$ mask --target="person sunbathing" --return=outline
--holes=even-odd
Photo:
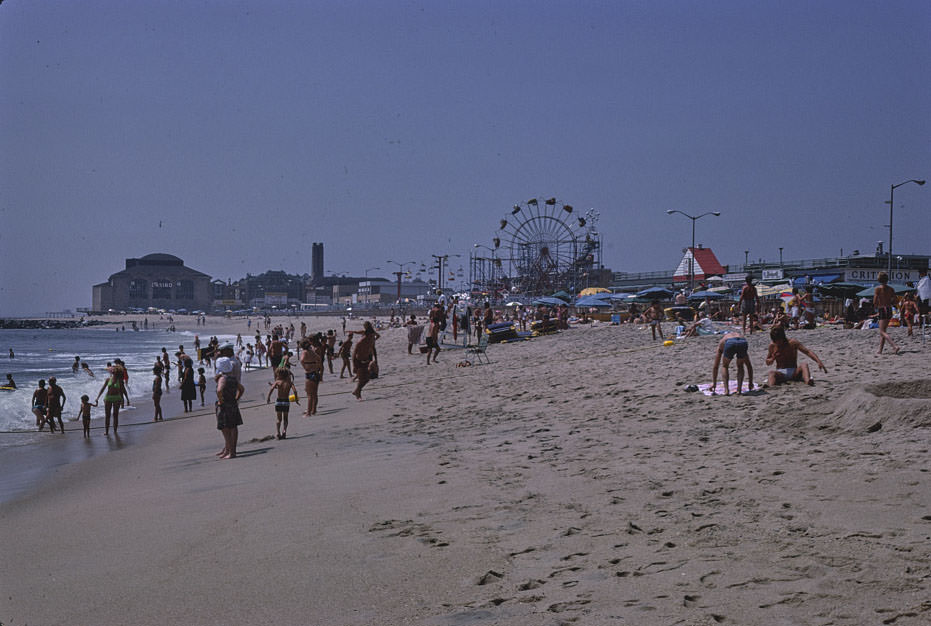
[[[827,369],[818,356],[795,339],[790,340],[786,338],[785,329],[781,326],[775,326],[770,331],[771,341],[765,363],[770,366],[775,363],[776,369],[768,372],[768,383],[770,387],[793,380],[802,380],[809,385],[814,385],[808,364],[804,363],[799,366],[798,361],[798,353],[801,352],[816,362],[821,370],[827,374]]]

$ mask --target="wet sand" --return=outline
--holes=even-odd
[[[490,625],[623,624],[926,624],[931,616],[931,487],[928,458],[931,393],[926,364],[931,345],[893,329],[903,354],[876,356],[876,331],[814,330],[789,333],[816,351],[830,369],[810,387],[798,383],[739,397],[709,397],[683,389],[709,380],[715,337],[692,338],[664,348],[637,326],[601,325],[489,348],[492,365],[457,367],[462,351],[443,351],[438,366],[406,353],[405,330],[386,330],[378,344],[382,373],[355,401],[349,382],[327,374],[321,387],[320,414],[308,420],[294,406],[287,441],[274,440],[274,410],[264,402],[268,371],[247,374],[239,459],[216,461],[221,439],[210,411],[147,428],[139,443],[49,471],[53,481],[0,506],[4,551],[0,623],[97,624],[221,623]],[[764,380],[767,338],[755,334],[749,339],[758,382]],[[339,328],[338,318],[320,322],[322,328]]]

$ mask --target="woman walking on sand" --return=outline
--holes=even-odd
[[[353,368],[357,376],[357,385],[355,389],[352,393],[359,400],[361,400],[361,391],[370,378],[370,369],[375,357],[375,341],[380,337],[370,322],[365,322],[364,327],[363,336],[356,345],[353,351]]]
[[[180,386],[181,392],[181,397],[184,407],[184,412],[191,412],[193,409],[193,401],[197,399],[197,387],[193,367],[193,361],[190,357],[184,359],[184,368],[182,373]]]

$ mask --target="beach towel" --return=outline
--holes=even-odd
[[[707,396],[711,396],[711,384],[709,383],[698,384],[698,390]],[[737,393],[737,381],[734,379],[729,379],[729,387],[730,393]],[[723,395],[724,393],[724,382],[719,380],[717,383],[717,393]],[[747,382],[745,379],[743,387],[745,392],[747,388]]]

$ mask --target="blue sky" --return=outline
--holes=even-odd
[[[34,313],[90,305],[91,286],[123,267],[124,259],[158,251],[176,254],[196,269],[223,279],[274,269],[310,272],[310,242],[324,241],[328,272],[387,274],[386,260],[428,260],[431,254],[468,253],[476,241],[488,245],[508,207],[532,197],[550,197],[600,213],[605,265],[617,271],[674,269],[691,235],[689,221],[665,210],[723,213],[698,222],[698,241],[715,250],[721,263],[742,263],[747,248],[752,259],[807,258],[874,250],[876,241],[887,239],[889,185],[911,178],[931,178],[931,4],[924,2],[688,2],[301,2],[139,1],[30,2],[10,0],[0,5],[0,314]],[[896,190],[895,252],[931,253],[931,186],[908,185]]]

